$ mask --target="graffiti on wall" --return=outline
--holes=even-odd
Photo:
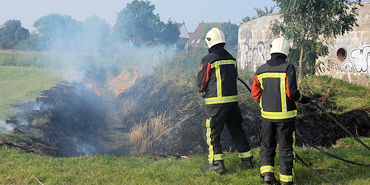
[[[255,65],[259,66],[266,62],[269,58],[269,50],[265,43],[262,41],[260,41],[256,44],[258,45],[253,46],[246,42],[245,43],[240,45],[241,56],[240,59],[243,70],[248,65]]]
[[[345,62],[343,63],[342,64],[342,71],[345,71],[352,72],[353,64],[352,62]]]
[[[367,73],[368,76],[370,73],[369,67],[370,53],[370,45],[368,46],[363,47],[365,48],[360,48],[354,49],[352,50],[350,55],[353,60],[352,61],[352,65],[356,71],[356,72],[361,73]],[[348,65],[350,64],[345,64]]]
[[[324,41],[324,42],[328,47],[329,51],[329,55],[328,56],[321,58],[327,61],[326,66],[328,68],[335,70],[346,71],[352,73],[365,73],[369,75],[370,73],[370,45],[367,45],[362,48],[358,48],[351,50],[350,55],[351,59],[339,64],[336,62],[332,61],[332,55],[338,54],[335,51],[338,45],[339,46],[344,46],[341,48],[349,48],[350,42],[348,41],[339,41],[335,44],[329,40]]]
[[[331,60],[331,57],[324,57],[327,61],[326,67],[335,70],[352,72],[356,73],[366,73],[368,76],[370,73],[370,45],[367,45],[362,48],[358,48],[354,49],[350,52],[350,61],[346,61],[341,64]],[[246,69],[250,64],[250,66],[254,65],[258,67],[266,62],[269,58],[269,48],[264,41],[260,41],[255,45],[246,42],[240,45],[240,49],[241,53],[240,57],[241,67],[242,69]],[[335,54],[335,44],[329,41],[325,41],[331,54],[331,55]],[[349,42],[345,42],[346,46],[350,44]],[[343,48],[348,48],[347,46]],[[343,43],[340,44],[343,45]]]
[[[342,69],[341,65],[335,62],[333,62],[330,58],[329,60],[328,58],[326,67],[334,70],[341,70]]]

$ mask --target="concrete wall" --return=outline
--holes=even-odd
[[[271,35],[272,32],[269,28],[272,22],[273,22],[280,17],[280,14],[274,13],[248,22],[241,25],[239,29],[238,38],[238,56],[237,56],[239,64],[238,63],[239,68],[249,70],[256,71],[257,67],[258,67],[264,63],[270,58],[270,45],[273,39]]]
[[[322,70],[317,74],[322,74],[345,80],[351,83],[369,87],[370,64],[370,1],[366,1],[361,3],[365,6],[361,6],[358,11],[357,24],[360,26],[353,28],[355,29],[347,34],[341,36],[337,36],[337,38],[332,38],[322,41],[327,45],[329,49],[329,54],[324,57],[320,57],[318,60],[322,62],[320,66]]]
[[[357,22],[359,26],[349,33],[342,36],[337,36],[337,38],[332,38],[325,40],[321,40],[329,47],[329,54],[324,57],[320,57],[317,62],[320,64],[321,71],[317,74],[322,74],[345,80],[351,83],[369,87],[370,77],[369,78],[370,70],[370,1],[365,1],[361,4],[365,5],[359,8],[358,13],[359,13]],[[269,52],[271,43],[273,39],[271,35],[270,25],[277,19],[280,19],[280,15],[276,13],[250,21],[244,24],[239,27],[238,50],[238,62],[241,69],[256,71],[257,67],[266,62],[270,57]]]

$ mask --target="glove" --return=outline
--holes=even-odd
[[[201,90],[199,92],[201,97],[204,98],[206,95],[205,91]]]
[[[300,102],[303,104],[305,104],[309,103],[309,102],[311,98],[306,96],[303,96],[302,94],[302,98]]]

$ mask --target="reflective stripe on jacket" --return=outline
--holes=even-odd
[[[259,101],[261,109],[261,114],[262,118],[268,121],[274,122],[275,121],[289,121],[297,116],[297,109],[294,101],[301,101],[302,96],[297,89],[295,69],[293,65],[281,59],[272,58],[265,64],[259,67],[256,72],[253,83],[252,88],[252,97],[258,101]]]
[[[198,75],[198,85],[201,90],[205,92],[205,102],[207,106],[221,106],[238,103],[237,84],[237,63],[235,59],[223,48],[223,44],[215,47],[213,47],[209,50],[209,54],[202,58],[201,69]]]

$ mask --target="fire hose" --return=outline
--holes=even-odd
[[[309,103],[313,105],[319,109],[323,112],[338,125],[347,133],[351,136],[361,144],[369,150],[370,150],[369,146],[368,146],[363,142],[356,136],[352,133],[342,124],[338,121],[332,116],[317,104],[314,102],[310,100],[309,99]],[[251,90],[248,86],[242,79],[238,78],[239,81],[243,83],[250,92],[251,92]]]
[[[369,150],[370,150],[369,146],[368,146],[364,143],[356,136],[352,133],[345,127],[327,112],[317,104],[314,102],[310,100],[309,103],[313,105],[319,109],[323,112],[330,118],[338,125],[347,133],[355,139]]]
[[[323,112],[337,124],[344,130],[353,137],[359,142],[363,145],[369,150],[369,147],[364,143],[357,137],[353,134],[341,124],[328,113],[322,108],[314,102],[310,100],[309,103],[315,106]],[[306,140],[298,135],[297,135],[301,140],[307,143],[312,146],[316,149],[330,156],[340,160],[354,164],[365,166],[370,166],[369,164],[360,163],[352,161],[345,159],[339,157],[324,151],[316,147],[315,147]],[[317,175],[328,182],[335,185],[337,184],[335,183],[329,179],[328,179],[316,171],[304,161],[303,160],[303,159],[299,157],[297,153],[295,153],[295,155],[302,163],[303,164]],[[241,79],[238,76],[238,80],[251,92],[251,90],[247,84]]]
[[[370,164],[361,163],[353,161],[348,160],[337,156],[329,153],[315,146],[305,139],[298,135],[296,135],[299,139],[308,144],[319,151],[326,154],[330,156],[346,162],[362,166],[370,166]]]

